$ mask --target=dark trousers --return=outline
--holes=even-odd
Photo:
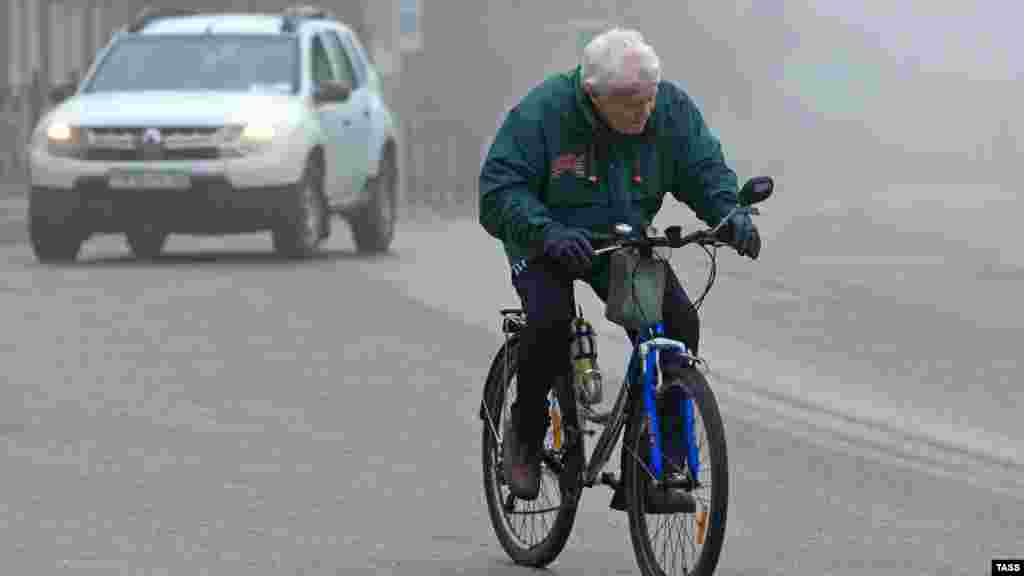
[[[573,301],[573,282],[562,267],[546,259],[536,259],[512,277],[513,285],[523,303],[528,323],[520,335],[517,387],[517,398],[512,407],[513,417],[521,441],[537,444],[542,441],[546,431],[546,397],[555,379],[566,372],[569,360],[569,331]],[[699,330],[699,315],[673,272],[669,266],[663,308],[663,329],[666,337],[682,341],[695,356],[698,352]],[[683,361],[666,351],[662,353],[662,369],[671,369],[671,364]],[[606,289],[594,290],[603,303],[607,297]],[[637,334],[627,330],[632,342]]]

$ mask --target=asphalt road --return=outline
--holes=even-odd
[[[171,257],[153,264],[132,262],[119,238],[93,240],[81,264],[59,268],[39,266],[21,244],[0,248],[3,381],[0,391],[0,435],[4,491],[0,495],[0,559],[15,573],[276,574],[529,574],[508,563],[491,530],[482,494],[477,406],[484,373],[499,342],[496,308],[513,304],[496,251],[468,224],[409,224],[401,229],[393,253],[370,260],[354,255],[344,227],[339,225],[325,257],[306,263],[284,263],[268,256],[269,238],[171,239]],[[828,314],[801,339],[779,319],[815,308],[805,291],[759,299],[757,330],[743,332],[743,283],[763,286],[768,280],[730,263],[732,287],[713,293],[706,339],[726,421],[733,482],[726,545],[718,574],[987,574],[991,557],[1024,556],[1024,505],[1016,468],[1000,463],[996,448],[961,451],[940,442],[913,441],[868,422],[845,421],[814,406],[787,401],[781,380],[759,371],[759,384],[727,360],[741,350],[759,351],[758,369],[817,366],[836,412],[847,415],[868,393],[835,391],[882,354],[814,362],[811,330],[840,331]],[[558,575],[637,573],[623,515],[607,508],[610,492],[598,487],[586,493],[573,538],[550,572]],[[965,407],[978,434],[999,432],[998,426],[985,427],[981,400]],[[603,367],[614,376],[618,353],[607,330],[601,345]],[[906,415],[926,432],[929,409]],[[1016,437],[1001,455],[1012,461],[1020,451],[1020,435]],[[924,408],[932,399],[924,388],[912,388]],[[763,343],[774,323],[778,352]],[[459,283],[473,270],[480,281]]]

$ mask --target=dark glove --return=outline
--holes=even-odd
[[[749,214],[744,212],[737,212],[731,216],[727,223],[721,229],[720,237],[737,251],[741,255],[756,260],[760,252],[761,244],[759,233]]]
[[[547,233],[544,240],[543,249],[544,254],[565,266],[574,274],[581,274],[592,266],[593,249],[586,235],[581,230],[555,225]]]

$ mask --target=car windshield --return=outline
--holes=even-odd
[[[227,91],[231,92],[268,91],[294,93],[298,90],[297,42],[293,37],[244,35],[232,36],[165,36],[139,36],[122,39],[112,47],[86,88],[85,92],[142,91]]]

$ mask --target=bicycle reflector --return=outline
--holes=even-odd
[[[551,417],[551,424],[553,439],[553,447],[556,451],[561,449],[561,416],[559,407],[557,405],[549,407],[549,413]]]

